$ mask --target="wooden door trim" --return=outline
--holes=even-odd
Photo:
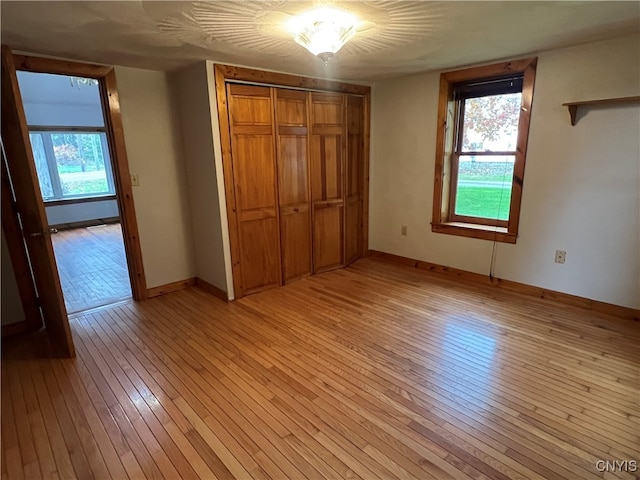
[[[123,233],[123,238],[132,290],[132,296],[134,300],[143,300],[147,298],[146,279],[143,266],[141,249],[125,144],[121,113],[114,68],[107,66],[25,55],[13,55],[16,70],[40,73],[81,76],[98,80],[108,142],[111,150],[110,154],[113,165],[113,174]]]
[[[278,165],[280,149],[279,140],[279,133],[276,128],[277,102],[275,87],[269,88],[271,107],[271,128],[272,146],[273,158],[274,180],[274,187],[277,234],[278,250],[280,257],[278,264],[278,273],[279,285],[284,285],[284,267],[282,263],[283,257],[282,229],[280,203],[279,180],[279,165]]]
[[[77,62],[65,60],[32,56],[28,55],[14,54],[13,56],[16,70],[29,71],[27,72],[77,76],[81,77],[99,79],[105,77],[109,72],[113,70],[113,67],[109,66]]]
[[[229,108],[226,85],[223,77],[216,68],[214,74],[220,131],[223,168],[229,236],[234,294],[235,299],[243,298],[244,294],[242,286],[242,274],[240,266],[240,251],[238,217],[236,202],[235,187],[235,183],[233,171],[233,160],[232,156],[230,123],[228,115]]]
[[[341,185],[343,205],[342,220],[342,243],[341,247],[342,253],[342,266],[348,266],[347,251],[346,245],[347,239],[347,221],[348,199],[348,193],[347,182],[349,175],[348,171],[349,167],[348,162],[349,154],[348,150],[349,138],[348,111],[348,95],[343,95],[342,100],[342,112],[343,135],[341,148],[342,150],[342,157],[341,161],[342,165],[342,185]]]
[[[365,112],[364,126],[365,132],[364,161],[364,192],[362,213],[363,217],[363,242],[362,249],[363,255],[368,249],[368,223],[369,149],[370,103],[371,87],[359,85],[274,72],[269,72],[220,64],[213,65],[223,169],[232,271],[235,299],[241,299],[245,293],[242,288],[242,283],[240,263],[239,234],[237,220],[237,200],[235,195],[228,100],[226,84],[236,82],[244,82],[276,87],[289,87],[308,91],[329,92],[359,95],[364,96]],[[309,152],[311,130],[311,121],[308,116],[307,148]],[[313,207],[311,208],[310,226],[314,221]],[[307,115],[311,115],[310,106],[310,98],[308,98]],[[315,273],[315,262],[312,254],[312,273]],[[343,137],[343,150],[346,141]],[[313,234],[310,240],[313,246]]]
[[[274,86],[298,88],[304,90],[314,90],[362,95],[370,93],[371,87],[343,82],[315,78],[282,73],[258,70],[242,67],[231,66],[220,64],[215,64],[214,67],[226,81],[236,81],[265,84]]]
[[[314,275],[316,271],[314,251],[315,245],[314,230],[315,214],[315,210],[312,192],[311,153],[311,124],[312,120],[311,113],[312,103],[311,92],[307,91],[305,104],[306,110],[307,132],[306,138],[307,158],[307,194],[310,213],[309,214],[310,256],[310,275]]]
[[[25,115],[12,52],[8,46],[2,44],[2,134],[7,163],[7,170],[4,177],[10,182],[17,201],[24,203],[16,206],[21,218],[21,235],[29,253],[35,287],[41,299],[42,316],[50,337],[55,342],[55,347],[65,356],[71,358],[76,355],[64,301],[51,239],[48,234],[48,224],[39,186]],[[10,255],[20,255],[21,251],[10,251]]]
[[[122,118],[116,81],[115,71],[112,67],[103,77],[99,78],[102,103],[107,131],[107,135],[111,150],[114,181],[121,220],[124,244],[132,290],[134,300],[145,300],[148,294],[144,269],[132,188],[122,122]]]
[[[369,90],[363,97],[363,112],[364,116],[363,123],[363,173],[362,210],[362,247],[361,256],[365,257],[369,249],[368,244],[369,209],[369,165],[370,143],[370,122],[371,100],[371,91]]]

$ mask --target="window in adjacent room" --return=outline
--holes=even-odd
[[[98,79],[22,71],[18,71],[17,75],[33,154],[43,200],[56,203],[72,203],[76,200],[85,200],[90,197],[115,196],[115,188]]]
[[[113,195],[115,191],[109,158],[105,132],[96,129],[85,131],[67,131],[56,129],[41,128],[36,130],[31,129],[29,135],[31,143],[42,195],[45,201],[73,198]]]
[[[441,77],[436,156],[434,203],[432,230],[436,232],[515,243],[517,233],[535,72],[536,58],[443,73]]]

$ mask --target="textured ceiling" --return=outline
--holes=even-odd
[[[356,80],[369,80],[431,70],[436,70],[511,57],[640,31],[640,2],[426,2],[404,1],[277,1],[151,2],[144,1],[110,2],[13,2],[4,0],[0,3],[2,43],[18,50],[102,63],[154,69],[173,70],[204,59],[314,76]],[[291,39],[283,25],[293,15],[319,5],[329,4],[353,12],[365,21],[356,35],[326,66]]]

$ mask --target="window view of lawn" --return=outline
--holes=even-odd
[[[60,132],[40,130],[35,132],[30,132],[30,138],[43,198],[49,200],[67,198],[105,195],[114,192],[111,172],[108,168],[108,158],[106,150],[106,136],[104,132]]]
[[[510,206],[513,170],[513,157],[490,157],[493,159],[502,161],[478,161],[472,160],[460,161],[458,181],[456,196],[455,213],[459,215],[504,220],[508,220]]]
[[[511,191],[511,184],[507,184],[504,188],[492,188],[465,186],[459,186],[456,199],[455,213],[460,215],[503,220],[508,220],[509,214]]]

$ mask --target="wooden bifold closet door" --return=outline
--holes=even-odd
[[[363,255],[363,213],[364,181],[364,100],[362,96],[347,95],[347,137],[346,182],[345,231],[345,264],[350,264]]]
[[[224,179],[233,185],[232,215],[237,241],[232,251],[235,293],[238,297],[350,264],[363,254],[363,204],[365,183],[364,144],[365,137],[364,100],[362,96],[340,93],[310,91],[301,89],[240,84],[228,82],[226,88],[230,141],[230,175]]]
[[[311,124],[310,147],[311,173],[311,188],[313,207],[313,249],[314,271],[316,273],[344,266],[344,147],[345,137],[344,132],[345,98],[344,94],[324,93],[310,93],[310,120]]]
[[[250,293],[281,284],[279,214],[276,175],[274,121],[271,88],[255,86],[228,84],[227,91],[233,164],[233,178],[236,203],[242,290],[244,294]]]
[[[276,103],[277,159],[281,243],[283,279],[285,283],[311,274],[311,216],[309,192],[308,157],[307,92],[274,88]]]

